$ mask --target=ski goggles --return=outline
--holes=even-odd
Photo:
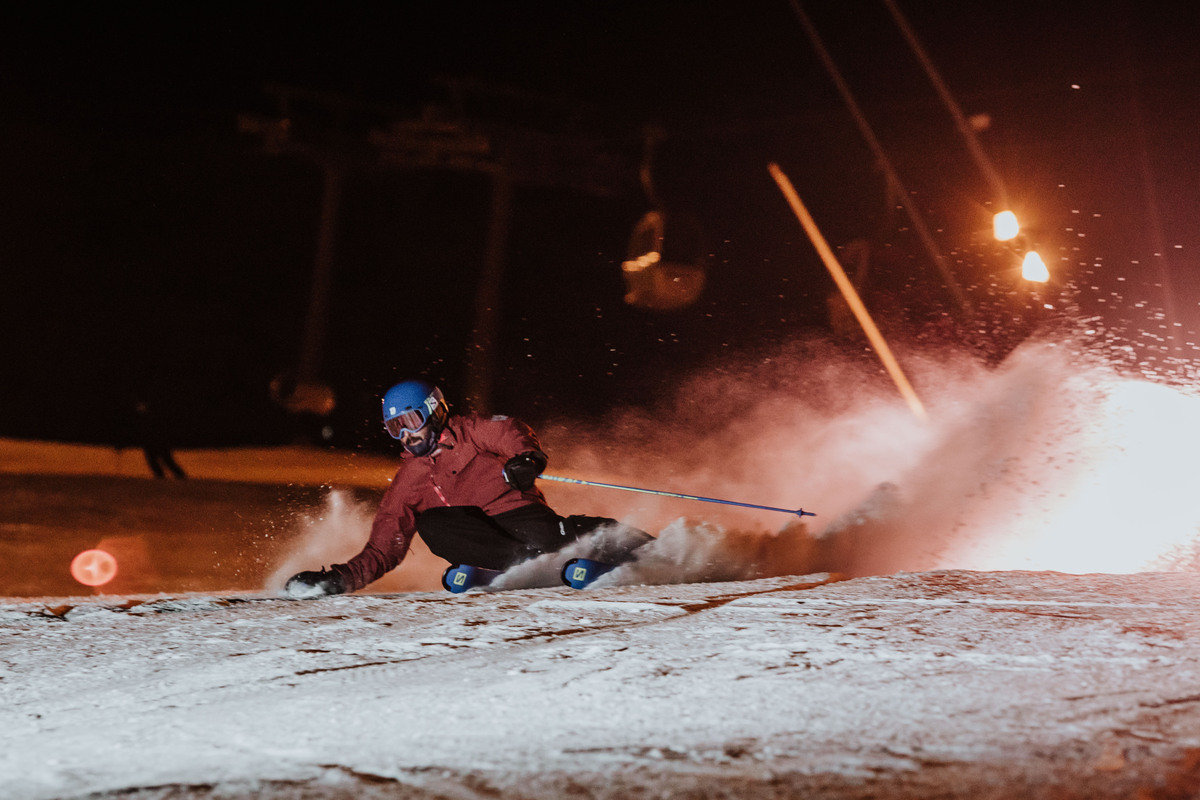
[[[426,424],[427,418],[423,412],[419,410],[410,409],[384,421],[387,432],[394,438],[399,439],[404,432],[417,432]]]

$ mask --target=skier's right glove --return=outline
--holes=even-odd
[[[505,464],[503,470],[504,479],[511,486],[521,491],[527,491],[533,487],[537,477],[545,470],[547,463],[547,457],[539,451],[531,451],[511,457]]]
[[[346,593],[346,586],[344,578],[336,568],[327,570],[322,567],[321,571],[306,571],[298,573],[288,580],[284,588],[285,594],[294,599],[306,599]]]

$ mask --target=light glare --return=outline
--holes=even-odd
[[[1048,281],[1050,277],[1048,269],[1046,265],[1040,256],[1036,251],[1029,251],[1023,259],[1022,272],[1023,279],[1034,282],[1043,283]]]
[[[94,587],[103,585],[111,581],[117,575],[117,563],[115,558],[106,551],[98,549],[91,549],[79,553],[71,562],[70,569],[72,576],[81,584]]]
[[[994,216],[993,221],[994,238],[998,241],[1008,241],[1016,238],[1020,231],[1020,227],[1016,216],[1014,212],[1006,210],[998,213]]]

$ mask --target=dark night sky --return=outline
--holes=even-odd
[[[536,421],[562,414],[600,414],[621,403],[652,404],[683,370],[823,327],[829,280],[765,170],[771,160],[784,166],[834,245],[862,236],[907,254],[876,274],[879,282],[923,281],[932,307],[947,300],[887,206],[882,178],[786,0],[740,2],[417,3],[29,4],[0,12],[0,209],[0,364],[0,436],[110,440],[117,412],[131,390],[159,395],[194,444],[282,440],[290,426],[266,396],[271,376],[296,369],[321,205],[321,172],[309,159],[267,155],[260,138],[237,132],[238,114],[276,112],[268,84],[319,90],[412,117],[448,98],[438,78],[468,78],[498,91],[487,107],[506,122],[588,134],[631,165],[618,193],[600,198],[566,187],[518,185],[507,252],[494,406]],[[1196,255],[1200,250],[1200,61],[1194,53],[1198,12],[1163,3],[907,3],[901,5],[966,112],[992,115],[982,141],[1013,196],[1051,250],[1066,255],[1070,280],[1166,306],[1191,327],[1200,295]],[[488,181],[470,173],[387,169],[376,165],[351,172],[340,209],[328,346],[322,376],[339,392],[338,443],[375,441],[375,393],[399,377],[422,372],[459,392],[488,217]],[[908,187],[918,195],[947,252],[968,253],[988,218],[989,189],[879,0],[805,4]],[[668,205],[696,215],[711,255],[708,290],[694,307],[664,314],[627,307],[619,268],[632,224],[649,208],[633,173],[647,121],[667,130],[655,180]],[[986,264],[964,263],[963,284],[987,284]],[[361,149],[366,125],[357,117],[350,127]]]

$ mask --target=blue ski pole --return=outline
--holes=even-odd
[[[661,496],[723,504],[748,508],[793,514],[801,518],[805,516],[816,516],[815,512],[809,512],[802,509],[787,509],[727,500],[642,488],[543,474],[539,479],[588,486],[615,489]]]

